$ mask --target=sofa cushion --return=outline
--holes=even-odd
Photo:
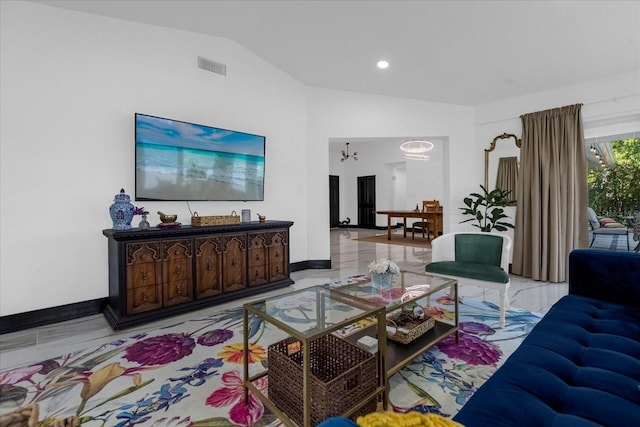
[[[506,283],[510,282],[508,273],[498,266],[471,262],[449,261],[440,261],[427,264],[425,268],[425,272],[436,274],[441,274],[460,277],[464,277],[484,281]]]
[[[471,399],[453,419],[467,426],[569,426],[573,427],[616,426],[640,426],[640,312],[637,307],[619,305],[577,295],[568,295],[554,305],[502,367],[475,393]]]
[[[592,228],[592,230],[595,230],[600,228],[600,224],[599,219],[596,214],[594,210],[592,208],[588,207],[587,209],[588,217],[589,222]]]
[[[614,220],[607,218],[607,219],[600,221],[601,226],[605,228],[626,228],[626,226]]]

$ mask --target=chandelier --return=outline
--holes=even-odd
[[[358,153],[354,151],[352,155],[349,155],[349,142],[346,142],[346,151],[342,149],[342,153],[341,162],[343,162],[351,157],[355,161],[359,160],[358,159],[357,157]]]
[[[404,153],[405,158],[415,160],[429,160],[430,157],[427,155],[425,153],[433,149],[434,145],[430,141],[424,140],[410,140],[403,142],[400,146],[400,148]]]

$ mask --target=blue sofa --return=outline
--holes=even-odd
[[[569,294],[558,301],[534,328],[525,340],[489,380],[478,389],[455,417],[455,421],[467,427],[594,427],[599,426],[640,427],[640,253],[590,249],[578,249],[571,252],[569,259]],[[321,427],[339,427],[354,426],[354,422],[342,417],[336,417],[325,422]]]
[[[471,398],[453,419],[467,427],[526,426],[582,427],[609,426],[640,426],[640,254],[590,249],[579,249],[571,252],[569,259],[569,294],[558,301],[505,363]]]

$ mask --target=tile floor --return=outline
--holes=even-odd
[[[0,369],[23,365],[109,342],[119,338],[133,335],[140,330],[146,330],[185,320],[201,314],[239,305],[246,300],[232,302],[211,307],[121,331],[113,331],[101,314],[11,333],[0,335]],[[365,274],[369,263],[374,259],[384,257],[395,261],[401,269],[421,272],[431,257],[431,249],[357,241],[356,238],[385,233],[380,230],[374,230],[341,228],[331,230],[331,269],[298,271],[291,274],[295,284],[289,287],[250,298],[256,299],[324,283],[357,274]],[[509,296],[511,306],[525,309],[544,314],[554,302],[566,294],[568,288],[566,283],[556,284],[535,281],[512,275]],[[498,303],[498,291],[462,285],[458,288],[461,295]]]

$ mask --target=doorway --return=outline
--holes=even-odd
[[[363,176],[357,178],[357,184],[358,190],[357,194],[358,208],[358,227],[367,228],[375,228],[376,226],[375,216],[376,202],[376,195],[375,176]]]
[[[330,228],[338,227],[340,219],[339,218],[340,209],[339,202],[339,176],[335,175],[329,175],[329,206],[330,224]]]

